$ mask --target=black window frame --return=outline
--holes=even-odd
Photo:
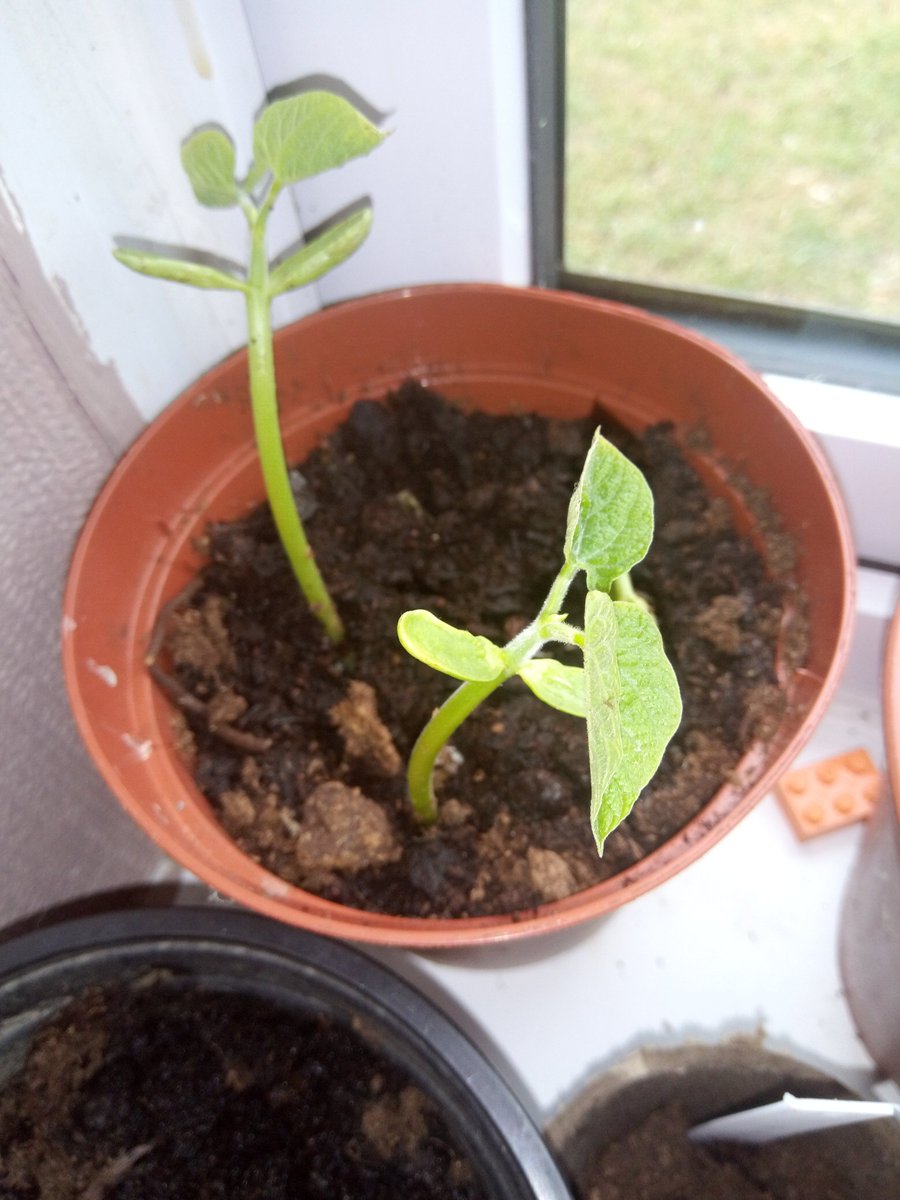
[[[813,379],[889,393],[900,393],[900,325],[821,310],[766,303],[727,295],[683,290],[614,278],[595,277],[566,270],[563,260],[563,231],[565,171],[565,72],[566,0],[525,0],[529,101],[532,242],[532,280],[537,285],[584,293],[639,306],[681,323],[725,345],[759,371]]]

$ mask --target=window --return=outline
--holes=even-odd
[[[900,392],[900,88],[900,10],[882,0],[697,0],[689,5],[672,0],[559,0],[555,5],[533,0],[529,7],[536,175],[550,173],[556,184],[535,184],[536,260],[539,280],[637,302],[676,317],[727,343],[759,368]]]

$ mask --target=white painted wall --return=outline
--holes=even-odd
[[[98,360],[113,362],[142,415],[151,417],[196,375],[245,341],[240,296],[203,292],[133,276],[110,258],[113,239],[123,235],[191,246],[242,260],[246,241],[243,220],[236,211],[208,211],[197,206],[180,166],[179,143],[198,124],[223,124],[236,140],[241,165],[247,161],[253,116],[270,88],[311,76],[332,75],[385,115],[394,134],[373,156],[297,188],[296,199],[307,229],[364,194],[373,200],[377,221],[368,243],[318,289],[278,301],[278,323],[339,298],[411,283],[470,279],[520,283],[528,280],[528,207],[524,42],[522,0],[206,0],[6,0],[0,27],[0,153],[6,202],[31,239],[44,272],[71,305]],[[296,210],[284,199],[273,220],[271,246],[281,250],[301,234]]]
[[[374,155],[296,188],[305,225],[314,225],[361,195],[370,194],[375,208],[375,223],[366,248],[340,271],[320,282],[324,302],[391,287],[439,281],[494,281],[523,284],[530,279],[524,20],[520,0],[331,0],[328,4],[278,0],[253,0],[246,8],[252,36],[267,87],[300,76],[320,74],[348,82],[366,102],[383,114],[391,136]]]
[[[68,297],[98,359],[116,363],[128,391],[145,416],[157,410],[201,368],[228,353],[242,338],[242,308],[238,298],[148,282],[126,272],[110,257],[115,236],[130,235],[227,253],[243,244],[242,219],[236,212],[208,216],[194,201],[179,161],[179,142],[195,126],[210,119],[235,127],[260,103],[263,91],[240,0],[219,0],[214,30],[204,40],[210,67],[199,70],[174,2],[87,0],[74,5],[62,0],[11,0],[0,23],[0,141],[5,185],[48,278]]]

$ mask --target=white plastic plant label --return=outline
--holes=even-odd
[[[688,1134],[690,1140],[697,1142],[725,1140],[760,1144],[798,1134],[825,1130],[863,1121],[891,1117],[900,1118],[900,1105],[881,1101],[833,1100],[795,1097],[789,1093],[785,1093],[782,1100],[763,1106],[715,1118],[693,1127]]]

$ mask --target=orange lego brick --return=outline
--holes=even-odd
[[[799,839],[805,840],[869,817],[878,796],[881,782],[880,774],[865,749],[858,749],[793,770],[783,776],[775,786],[775,792]]]

